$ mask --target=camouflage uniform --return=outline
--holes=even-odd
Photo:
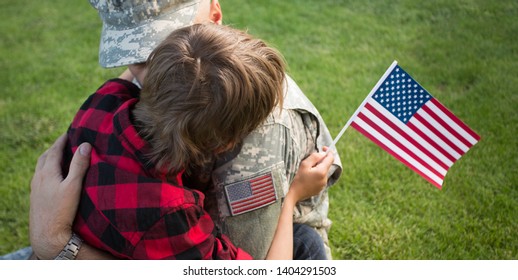
[[[237,155],[230,155],[216,162],[216,167],[212,173],[213,187],[206,196],[206,203],[214,219],[230,237],[237,247],[241,247],[256,259],[264,259],[274,235],[281,209],[282,199],[286,193],[298,169],[300,162],[312,152],[320,151],[322,146],[330,146],[332,139],[326,126],[317,110],[306,97],[291,78],[287,77],[287,93],[282,112],[277,110],[269,116],[265,123],[250,134],[244,141]],[[243,214],[233,215],[227,192],[227,187],[252,180],[266,173],[272,176],[278,199],[272,204],[266,205]],[[326,246],[328,258],[331,259],[327,235],[331,222],[327,216],[329,205],[327,189],[319,195],[298,203],[295,210],[294,222],[307,224],[315,228],[323,239]],[[339,156],[335,153],[335,161],[330,171],[328,185],[334,184],[341,174],[342,169]],[[217,201],[207,201],[213,198]]]

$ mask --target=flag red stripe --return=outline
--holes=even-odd
[[[272,191],[272,186],[270,185],[266,185],[259,188],[254,188],[252,185],[251,195],[245,198],[243,198],[233,201],[236,202],[241,202],[239,201],[250,199],[248,198],[253,197],[261,194],[268,191]]]
[[[270,195],[262,197],[257,197],[251,200],[248,200],[246,204],[242,204],[232,203],[233,208],[235,209],[248,206],[249,205],[254,205],[262,202],[263,201],[270,200],[275,198],[275,196],[274,194],[270,194]]]
[[[253,195],[257,195],[265,191],[271,190],[271,182],[270,184],[266,184],[259,186],[252,186],[252,191]]]
[[[441,189],[442,185],[438,183],[433,180],[425,174],[412,165],[403,158],[393,151],[386,146],[376,138],[354,122],[353,123],[352,121],[351,126],[371,140],[390,154],[403,163],[408,167],[434,185],[438,188]],[[439,177],[444,178],[444,175]]]
[[[432,146],[441,153],[452,162],[452,165],[457,159],[454,157],[441,146],[439,145],[417,127],[409,121],[406,125]]]
[[[445,136],[440,132],[431,124],[424,118],[420,115],[418,110],[418,112],[413,115],[413,119],[414,118],[418,120],[427,128],[439,138],[447,145],[456,152],[460,155],[464,154],[464,152],[453,143]]]
[[[434,155],[430,150],[426,148],[418,141],[409,135],[403,130],[396,125],[383,114],[370,104],[368,102],[365,107],[375,115],[383,122],[390,126],[394,130],[402,136],[422,152],[439,165],[446,170],[448,170],[449,166],[441,160]]]
[[[427,106],[423,106],[422,109],[426,112],[436,121],[443,127],[459,141],[463,143],[469,149],[472,145],[470,142],[461,135],[445,121],[434,112],[431,108]],[[464,150],[463,153],[465,153]]]
[[[239,207],[240,207],[247,204],[254,203],[258,201],[269,199],[271,197],[276,197],[275,192],[270,192],[265,195],[261,196],[249,197],[247,200],[243,201],[238,201],[230,203],[234,206]],[[246,203],[243,203],[244,202]]]
[[[275,201],[276,199],[276,197],[274,196],[272,197],[268,197],[268,199],[244,205],[243,206],[233,207],[233,213],[236,214],[257,208],[257,207],[262,206]]]
[[[267,175],[264,175],[260,177],[255,178],[249,181],[252,183],[253,183],[264,180],[268,180],[270,179],[271,181],[271,176],[269,174],[265,174]]]
[[[247,198],[240,200],[238,200],[231,203],[234,205],[239,206],[241,205],[250,203],[250,201],[254,201],[261,198],[265,197],[267,197],[262,195],[269,192],[272,193],[274,196],[275,194],[271,188],[273,188],[274,187],[270,187],[270,189],[265,189],[258,192],[254,192],[253,190],[253,195]]]
[[[439,177],[443,177],[443,175],[434,168],[420,157],[418,156],[395,138],[390,134],[367,117],[361,111],[357,116],[361,119],[383,136],[416,161],[418,162],[431,172],[435,174],[435,175]]]
[[[452,112],[436,99],[432,97],[431,102],[439,108],[440,108],[443,113],[447,115],[458,125],[462,128],[475,139],[478,141],[480,140],[480,136],[476,133],[469,127],[452,113]]]
[[[441,188],[449,168],[473,146],[477,143],[480,137],[423,88],[395,62],[392,64],[353,115],[352,124],[350,120],[338,135],[341,136],[349,124],[394,157],[435,186]],[[387,87],[379,88],[384,83]]]

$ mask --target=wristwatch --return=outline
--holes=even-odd
[[[63,249],[55,259],[56,260],[75,260],[78,253],[83,241],[79,236],[74,233],[72,233],[72,235],[70,239]]]

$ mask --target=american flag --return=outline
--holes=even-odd
[[[229,202],[230,210],[233,216],[251,211],[271,204],[277,201],[277,196],[271,172],[266,174],[259,175],[251,179],[225,186],[225,190],[228,201]]]
[[[437,187],[441,188],[446,174],[450,167],[475,144],[479,141],[480,137],[421,86],[406,72],[394,62],[361,105],[352,121],[351,126],[363,134],[400,161]]]

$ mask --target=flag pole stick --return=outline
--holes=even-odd
[[[332,151],[336,150],[336,144],[345,132],[352,122],[356,117],[368,101],[371,96],[376,92],[386,78],[392,71],[396,66],[397,65],[397,61],[393,61],[393,62],[389,67],[384,74],[379,80],[375,86],[372,89],[369,94],[363,101],[341,130],[338,135],[334,139],[332,144],[327,151],[326,154]]]

